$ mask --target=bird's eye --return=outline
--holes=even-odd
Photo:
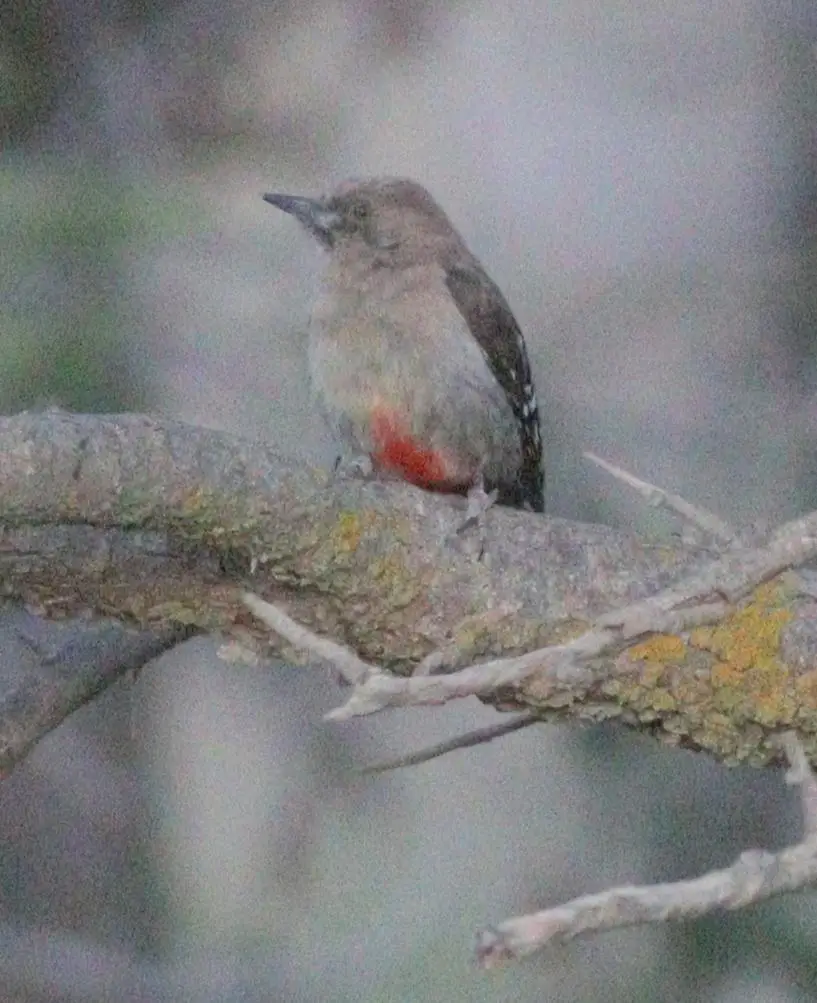
[[[359,202],[352,205],[352,217],[358,221],[362,221],[368,218],[369,214],[369,206],[365,203]]]

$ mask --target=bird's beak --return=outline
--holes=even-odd
[[[272,205],[293,216],[321,242],[328,247],[332,246],[334,233],[341,221],[341,217],[338,212],[328,207],[322,200],[299,196],[271,193],[265,193],[262,198]]]

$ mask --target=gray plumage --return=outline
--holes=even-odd
[[[264,199],[296,217],[331,254],[310,319],[309,364],[312,385],[337,438],[354,451],[378,455],[379,414],[394,414],[411,438],[439,458],[446,475],[437,488],[466,491],[482,477],[487,490],[497,489],[499,503],[544,511],[544,478],[540,429],[533,381],[524,339],[506,300],[427,191],[411,180],[387,178],[345,182],[324,199],[269,194]]]

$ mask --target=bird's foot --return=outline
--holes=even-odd
[[[481,560],[486,555],[486,533],[485,516],[489,509],[495,504],[499,491],[495,489],[487,493],[481,475],[468,492],[466,496],[466,515],[457,528],[457,535],[461,536],[465,533],[475,529],[479,545],[479,556]]]
[[[334,477],[369,480],[373,477],[375,472],[371,458],[366,454],[360,454],[349,456],[338,456],[333,467]]]
[[[499,491],[495,489],[490,492],[486,492],[483,481],[481,479],[470,488],[466,496],[467,505],[465,517],[456,531],[461,534],[474,526],[483,525],[485,513],[495,504]]]

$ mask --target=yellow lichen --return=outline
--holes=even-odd
[[[656,634],[630,648],[630,657],[639,660],[655,663],[682,663],[687,655],[687,645],[681,638],[675,635],[661,634]]]
[[[181,512],[185,515],[190,515],[199,511],[206,506],[212,501],[212,493],[200,487],[192,490],[185,496],[181,503],[180,508]]]
[[[359,545],[363,532],[363,528],[361,516],[357,512],[345,511],[340,513],[332,533],[332,541],[337,550],[344,553],[350,553],[355,551]]]
[[[784,607],[779,587],[775,585],[766,585],[758,588],[750,601],[716,626],[709,628],[700,628],[692,632],[691,643],[700,649],[710,651],[737,670],[744,670],[778,655],[781,631],[792,618],[792,613]]]
[[[798,676],[795,682],[795,689],[798,696],[798,704],[813,707],[817,706],[817,670],[810,670]]]
[[[710,673],[713,704],[719,711],[740,721],[751,720],[770,727],[790,724],[796,711],[796,701],[790,672],[779,656],[781,631],[793,616],[783,605],[784,598],[776,584],[770,584],[758,588],[748,602],[716,626],[693,631],[690,640],[692,646],[717,656]]]
[[[657,711],[664,713],[678,710],[678,702],[674,695],[666,689],[657,689],[653,695],[653,705]]]
[[[802,727],[803,705],[817,700],[817,670],[810,679],[801,675],[799,682],[780,655],[781,633],[793,616],[786,606],[786,597],[775,582],[756,589],[747,602],[716,625],[691,631],[686,642],[679,636],[664,634],[650,636],[622,655],[621,669],[628,662],[633,671],[601,686],[603,694],[648,724],[660,721],[662,732],[673,739],[686,737],[693,744],[713,751],[726,761],[766,762],[770,755],[767,738],[769,731],[798,722]]]

